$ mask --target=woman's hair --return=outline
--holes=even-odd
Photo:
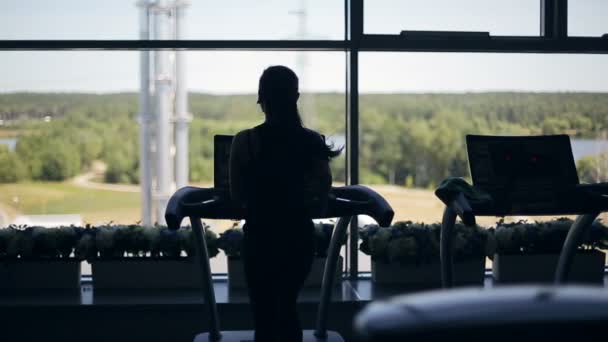
[[[272,66],[264,70],[259,81],[258,98],[257,102],[262,105],[265,113],[269,122],[283,126],[303,126],[302,121],[297,108],[297,101],[299,96],[298,87],[298,78],[292,70],[284,66]]]
[[[281,126],[287,128],[302,128],[303,124],[298,110],[297,103],[299,96],[299,81],[297,75],[290,68],[279,65],[267,67],[262,74],[259,81],[258,98],[257,103],[262,105],[268,121],[274,125]],[[328,158],[333,158],[339,155],[344,147],[335,150],[332,145],[325,145],[326,152]]]

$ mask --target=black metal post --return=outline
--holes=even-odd
[[[567,33],[568,25],[568,0],[541,0],[540,4],[541,8],[541,20],[540,35],[545,38],[562,39],[567,38],[568,32]]]
[[[346,180],[348,185],[354,185],[359,184],[359,101],[358,76],[359,64],[358,62],[360,41],[363,35],[363,0],[350,0],[349,5],[348,18],[350,25],[349,33],[350,35],[350,51],[347,55],[348,69],[348,75],[347,79],[348,85],[349,99],[346,124],[347,144],[346,150],[347,156]],[[348,263],[349,279],[356,279],[358,276],[358,224],[356,216],[351,220],[348,248]]]

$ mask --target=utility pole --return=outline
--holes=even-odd
[[[308,27],[308,23],[307,0],[300,0],[300,9],[292,11],[288,13],[297,16],[298,23],[296,35],[296,39],[301,40],[306,40],[309,36]],[[296,67],[300,76],[300,92],[303,93],[302,89],[308,89],[309,67],[309,54],[305,51],[298,51],[296,57]],[[311,128],[315,128],[316,122],[313,107],[313,102],[312,93],[310,93],[303,96],[302,114],[304,123]]]
[[[175,72],[176,77],[175,100],[175,182],[178,189],[188,184],[189,165],[188,140],[189,136],[188,132],[189,124],[192,118],[188,111],[186,76],[186,51],[181,50],[176,51]],[[175,4],[176,11],[175,26],[175,40],[185,39],[185,20],[186,9],[189,5],[189,1],[179,0]]]
[[[170,143],[171,137],[170,125],[172,106],[170,97],[172,89],[173,81],[171,73],[169,51],[163,50],[159,50],[155,52],[155,77],[156,123],[156,178],[156,221],[160,223],[164,223],[164,214],[168,200],[171,194],[171,189],[173,177],[171,149]],[[169,32],[171,26],[169,21],[172,15],[171,10],[166,0],[157,0],[154,10],[156,18],[155,32],[157,40],[168,40],[172,38]]]
[[[140,126],[140,160],[139,164],[140,172],[141,203],[142,207],[141,212],[141,224],[149,227],[152,223],[152,187],[150,139],[150,132],[149,127],[151,118],[150,97],[150,52],[143,49],[140,53],[140,85],[138,122]],[[150,2],[147,0],[142,0],[137,4],[140,8],[140,40],[150,40],[150,15]]]

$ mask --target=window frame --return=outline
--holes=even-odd
[[[0,51],[48,51],[81,50],[139,51],[164,49],[179,50],[202,50],[303,51],[343,51],[345,55],[345,77],[346,169],[346,184],[359,184],[359,52],[475,52],[498,53],[531,53],[550,54],[554,53],[591,54],[608,54],[608,33],[600,37],[568,37],[568,0],[538,0],[541,7],[539,36],[491,36],[483,38],[459,37],[452,36],[428,38],[423,37],[407,38],[398,34],[392,35],[364,34],[364,0],[344,0],[344,40],[338,40],[132,40],[0,40]],[[357,259],[358,249],[358,234],[356,217],[350,227],[346,255],[346,270],[350,279],[357,279],[359,275]]]

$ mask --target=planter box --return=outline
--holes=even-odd
[[[236,289],[246,288],[246,282],[242,259],[228,258],[228,278],[229,288]],[[310,272],[304,284],[304,287],[315,287],[319,288],[321,287],[326,258],[322,258],[314,258]],[[339,280],[341,277],[343,266],[343,259],[340,255],[337,262],[338,263],[334,282],[335,285],[340,284]]]
[[[439,261],[428,264],[414,265],[386,264],[372,260],[371,266],[372,276],[372,280],[375,284],[392,285],[401,285],[414,288],[436,288],[441,287],[441,270]],[[454,263],[453,278],[455,286],[483,286],[485,271],[485,257],[480,257],[477,259],[468,260]]]
[[[545,254],[523,255],[495,254],[493,262],[493,278],[496,283],[552,283],[554,280],[559,254]],[[598,250],[587,251],[579,252],[575,255],[569,277],[569,282],[582,283],[603,284],[605,261],[605,254]]]
[[[8,260],[0,262],[0,289],[80,289],[81,265],[81,261],[77,260],[42,260],[38,261],[28,260]]]
[[[105,260],[93,261],[91,264],[94,289],[184,289],[201,288],[201,272],[194,258],[184,258],[183,260],[139,259],[135,259],[112,260]]]

